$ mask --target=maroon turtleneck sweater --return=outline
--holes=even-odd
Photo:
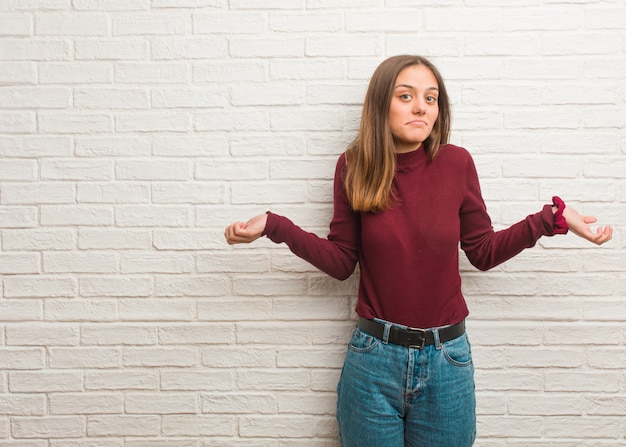
[[[334,213],[327,238],[321,238],[298,227],[287,218],[270,212],[264,234],[276,243],[285,242],[292,252],[326,273],[338,279],[347,279],[353,272],[358,261],[361,266],[357,312],[362,318],[378,318],[412,327],[428,328],[461,322],[469,313],[462,293],[458,259],[459,243],[471,263],[480,270],[487,270],[511,258],[526,248],[532,247],[541,236],[554,234],[554,216],[550,205],[545,205],[542,210],[501,231],[494,231],[483,200],[474,163],[466,149],[445,144],[433,161],[429,160],[424,149],[397,155],[397,170],[393,184],[396,200],[391,208],[378,213],[354,212],[351,208],[344,189],[343,177],[345,154],[339,158],[336,169],[334,187]]]

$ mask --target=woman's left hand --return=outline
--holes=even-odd
[[[598,227],[594,233],[589,225],[594,223],[598,220],[592,216],[582,216],[574,209],[567,205],[563,211],[563,215],[566,220],[570,231],[579,236],[595,244],[600,245],[611,240],[613,231],[612,227],[608,225]]]

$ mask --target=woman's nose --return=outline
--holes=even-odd
[[[419,99],[415,99],[413,103],[413,113],[417,114],[421,114],[424,113],[425,109],[425,103],[423,100]]]

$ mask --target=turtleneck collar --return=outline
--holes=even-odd
[[[417,149],[409,152],[399,153],[396,154],[396,167],[397,171],[402,171],[409,170],[415,167],[424,162],[428,159],[424,145],[423,144]]]

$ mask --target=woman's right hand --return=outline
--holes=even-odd
[[[225,237],[228,244],[251,243],[261,236],[265,228],[267,221],[267,214],[265,213],[254,217],[245,223],[241,222],[236,222],[226,227],[225,233]]]

